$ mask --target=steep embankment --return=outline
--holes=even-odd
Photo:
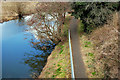
[[[71,76],[71,72],[70,57],[68,40],[67,42],[61,43],[58,44],[53,51],[49,57],[48,57],[46,66],[44,67],[42,71],[40,76],[38,77],[41,78],[70,78]]]
[[[118,32],[119,34],[118,29],[119,25],[118,24],[118,13],[116,13],[115,15],[114,13],[113,19],[103,26],[99,28],[94,30],[90,35],[83,35],[80,37],[81,47],[81,51],[84,59],[84,63],[85,63],[87,69],[87,73],[90,78],[118,78],[118,62],[120,65],[118,58],[119,55],[118,50]]]
[[[68,37],[68,29],[70,22],[71,18],[70,15],[67,15],[65,21],[64,25],[62,27],[62,34],[63,32],[62,37],[62,42],[59,43],[55,48],[50,55],[47,60],[47,63],[43,69],[39,77],[40,78],[71,78],[71,71],[70,56],[69,50]]]

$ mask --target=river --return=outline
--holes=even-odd
[[[2,41],[2,78],[31,78],[39,75],[46,62],[46,60],[48,56],[51,52],[53,48],[50,49],[48,53],[44,53],[44,52],[38,49],[31,47],[30,40],[33,39],[35,40],[35,38],[33,34],[29,32],[26,32],[25,29],[28,25],[24,24],[25,25],[21,25],[17,24],[20,22],[17,20],[10,20],[12,21],[5,22],[1,24],[0,25],[3,25],[1,26],[0,27],[2,28],[0,28],[2,32],[2,36],[0,36],[0,37]],[[39,56],[41,55],[45,55],[43,57]],[[49,45],[51,44],[49,41]],[[52,47],[54,47],[53,45]],[[25,39],[26,38],[28,39]]]

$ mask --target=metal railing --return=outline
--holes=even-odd
[[[71,71],[72,75],[71,76],[73,80],[75,80],[74,70],[73,61],[72,53],[71,42],[70,34],[70,30],[68,31],[69,37],[69,44],[70,54],[71,66]]]

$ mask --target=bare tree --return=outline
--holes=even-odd
[[[64,23],[65,19],[65,15],[70,9],[70,3],[57,2],[57,3],[55,2],[51,2],[53,3],[39,3],[36,5],[36,9],[37,13],[33,15],[31,19],[28,20],[28,25],[33,26],[29,28],[31,30],[37,33],[34,35],[38,36],[36,37],[41,40],[41,41],[45,39],[45,40],[49,40],[56,44],[60,42],[62,38],[62,31],[61,33],[62,26]]]

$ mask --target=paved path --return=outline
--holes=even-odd
[[[74,17],[71,21],[70,27],[71,35],[72,51],[73,59],[74,70],[75,78],[87,78],[85,71],[85,69],[82,57],[81,58],[80,47],[80,43],[79,36],[77,30],[77,19],[74,19]]]

